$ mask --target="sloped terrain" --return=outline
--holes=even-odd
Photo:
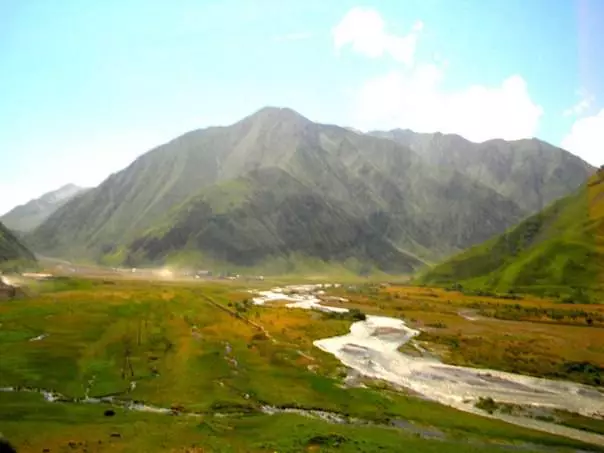
[[[415,151],[429,163],[438,167],[455,169],[469,178],[489,187],[518,204],[527,214],[534,213],[544,208],[552,202],[568,194],[585,182],[587,178],[595,172],[595,168],[569,152],[537,139],[527,139],[508,141],[497,139],[475,144],[456,134],[428,133],[421,134],[408,130],[397,129],[385,132],[372,132],[373,135],[389,138]]]
[[[244,177],[206,189],[177,209],[169,219],[170,223],[152,231],[132,243],[129,248],[130,261],[156,262],[165,260],[171,252],[188,249],[203,251],[211,261],[227,262],[242,266],[255,266],[265,260],[279,258],[287,259],[290,254],[299,254],[326,261],[342,262],[348,260],[370,263],[381,270],[411,272],[423,263],[418,259],[398,249],[361,217],[355,217],[341,207],[308,188],[280,169],[271,168],[255,171]]]
[[[590,181],[573,194],[556,202],[541,212],[527,219],[502,235],[463,253],[427,272],[421,279],[428,283],[458,283],[504,291],[513,290],[564,294],[580,303],[589,298],[584,294],[587,290],[601,295],[604,289],[604,173],[600,171]]]

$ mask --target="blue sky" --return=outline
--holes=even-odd
[[[597,0],[479,0],[309,1],[279,0],[173,0],[169,1],[127,0],[0,0],[0,212],[69,182],[90,186],[98,183],[152,147],[194,128],[231,123],[266,105],[289,106],[313,120],[367,129],[409,128],[420,131],[457,132],[475,141],[498,137],[510,139],[535,136],[567,148],[594,164],[604,164],[604,37],[604,2]]]

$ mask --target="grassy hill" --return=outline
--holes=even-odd
[[[347,262],[360,272],[373,266],[383,271],[411,272],[423,264],[418,258],[399,249],[361,217],[355,217],[336,203],[331,202],[302,184],[285,171],[275,168],[268,168],[252,172],[246,176],[210,187],[177,208],[167,217],[166,222],[131,243],[128,250],[128,262],[165,262],[170,255],[183,250],[203,251],[206,263],[230,263],[237,266],[257,266],[272,260],[280,260],[288,271],[297,265],[296,257],[305,256],[325,262]]]
[[[604,171],[600,171],[573,194],[558,201],[500,236],[460,254],[428,271],[420,278],[423,282],[441,284],[459,284],[475,288],[486,288],[498,291],[517,291],[560,294],[578,303],[591,299],[599,300],[604,294]]]

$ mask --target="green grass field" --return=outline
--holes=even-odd
[[[63,279],[33,286],[28,297],[0,303],[0,387],[22,386],[53,390],[71,398],[111,395],[122,401],[135,400],[152,405],[178,409],[180,413],[195,412],[197,416],[138,413],[116,406],[113,418],[102,415],[109,406],[77,403],[44,402],[39,394],[0,392],[0,433],[17,447],[19,452],[62,451],[268,451],[411,451],[424,452],[495,451],[510,443],[532,451],[541,448],[590,448],[580,443],[465,413],[384,388],[343,388],[341,377],[345,374],[335,358],[312,347],[312,340],[347,332],[350,321],[329,319],[312,312],[275,308],[247,307],[235,317],[237,303],[250,296],[232,284],[193,284],[161,282]],[[262,405],[332,411],[347,419],[361,419],[370,424],[337,424],[292,413],[269,415],[261,412]],[[43,334],[41,341],[29,341]]]

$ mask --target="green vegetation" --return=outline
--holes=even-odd
[[[473,248],[430,270],[420,278],[422,282],[436,284],[462,284],[464,288],[479,288],[501,292],[514,291],[560,297],[562,302],[583,304],[591,302],[601,302],[604,295],[604,179],[600,176],[594,176],[591,181],[574,194],[555,203],[540,213],[527,219],[501,236]]]
[[[489,397],[480,397],[478,401],[475,403],[475,407],[484,411],[490,414],[499,413],[527,417],[546,422],[553,423],[592,433],[604,434],[604,420],[600,419],[587,417],[579,414],[557,409],[552,410],[545,408],[536,408],[528,406],[498,402]]]
[[[483,410],[489,413],[489,414],[493,414],[499,407],[499,405],[490,397],[480,397],[478,401],[475,403],[475,407],[479,409]]]
[[[366,315],[360,310],[356,308],[352,308],[347,312],[341,313],[331,312],[325,313],[324,316],[328,318],[333,319],[349,320],[354,322],[358,321],[362,321],[366,319]]]
[[[69,397],[116,395],[117,400],[135,400],[184,412],[196,412],[197,418],[130,412],[116,405],[113,416],[105,416],[108,406],[71,403],[46,403],[35,393],[0,393],[0,422],[3,434],[23,452],[69,448],[94,451],[191,451],[270,451],[291,452],[319,448],[323,451],[395,451],[401,444],[418,452],[455,451],[497,451],[499,445],[524,443],[552,447],[590,448],[579,443],[469,414],[383,388],[342,388],[340,366],[335,358],[312,346],[312,340],[348,332],[351,320],[318,316],[311,312],[274,307],[264,308],[249,304],[249,295],[232,285],[70,279],[66,278],[41,283],[29,299],[0,303],[0,387],[17,386],[51,389]],[[336,424],[291,413],[263,414],[260,408],[265,405],[282,408],[332,411],[349,423]]]
[[[214,186],[176,209],[169,217],[169,227],[162,226],[130,244],[129,262],[164,262],[170,252],[186,249],[202,250],[215,262],[230,263],[240,266],[256,266],[268,259],[296,254],[310,256],[325,262],[331,261],[340,262],[355,258],[373,264],[382,270],[410,272],[421,264],[419,260],[400,251],[389,241],[376,233],[366,221],[356,218],[344,210],[329,203],[284,171],[274,168],[252,172],[243,178]]]
[[[604,434],[604,420],[586,417],[578,414],[558,410],[554,412],[554,417],[557,423],[573,428],[596,433]]]
[[[117,409],[115,417],[104,417],[102,407],[90,405],[62,405],[45,403],[38,395],[24,394],[0,394],[0,422],[3,432],[18,449],[19,453],[50,451],[82,451],[111,452],[116,451],[143,452],[169,451],[178,452],[276,452],[291,453],[304,451],[376,453],[386,451],[397,451],[402,444],[410,451],[419,453],[478,452],[499,452],[510,451],[500,441],[474,438],[439,438],[438,432],[427,428],[423,437],[421,427],[414,432],[376,426],[336,425],[294,414],[266,415],[259,414],[225,418],[205,417],[200,419],[137,413]],[[532,449],[530,445],[522,448],[524,452],[539,451],[544,448],[537,444]]]

